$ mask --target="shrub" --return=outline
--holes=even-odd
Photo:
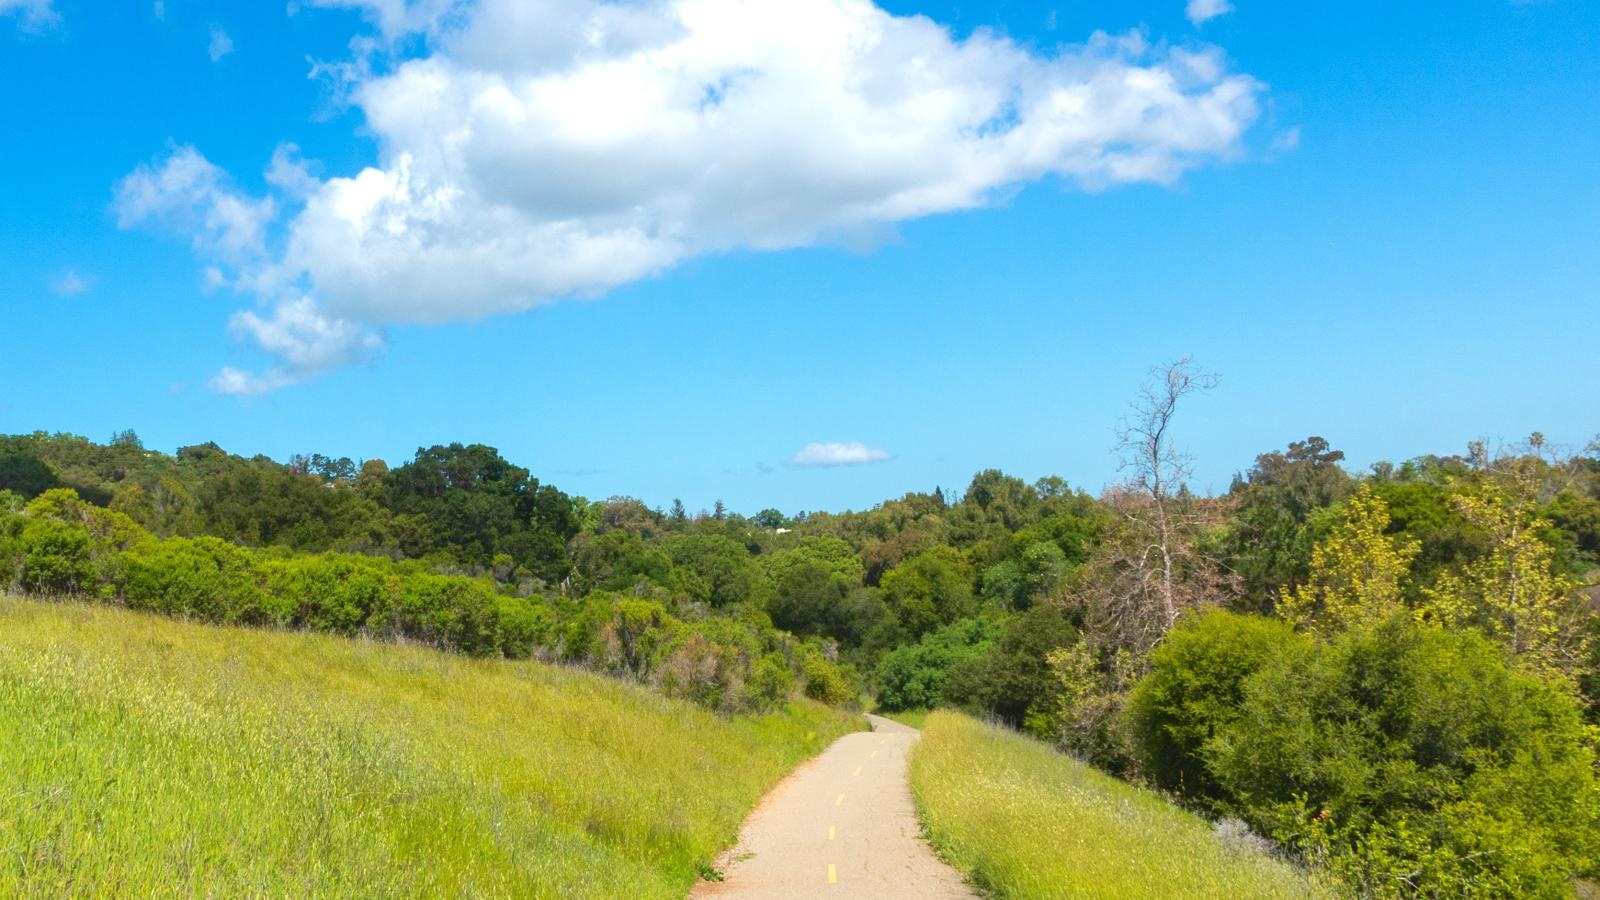
[[[1083,642],[1051,651],[1047,656],[1053,683],[1048,693],[1029,706],[1023,729],[1036,736],[1054,741],[1060,750],[1112,774],[1122,775],[1132,770],[1135,753],[1123,721],[1135,665],[1133,655],[1126,649],[1109,650]]]
[[[735,649],[715,643],[702,634],[689,632],[668,651],[654,675],[655,684],[666,696],[686,699],[708,708],[732,712],[742,704],[744,682],[742,668],[738,663]]]
[[[401,634],[442,647],[480,656],[500,653],[496,630],[496,595],[485,583],[462,577],[414,573],[403,579],[392,627]]]
[[[833,706],[846,706],[856,703],[858,696],[858,689],[849,675],[849,667],[842,667],[828,658],[819,644],[813,641],[799,646],[795,653],[795,662],[804,681],[804,693],[808,697]]]
[[[216,622],[230,622],[240,619],[260,621],[268,618],[262,586],[264,572],[252,553],[225,541],[207,537],[194,539],[176,538],[151,544],[124,555],[123,599],[131,607]]]
[[[26,590],[48,594],[78,594],[93,591],[98,585],[95,566],[91,554],[91,535],[86,527],[46,518],[31,518],[21,527],[17,542],[21,563],[20,583]]]
[[[289,559],[275,567],[270,589],[275,599],[274,608],[289,618],[283,623],[343,634],[353,634],[364,628],[386,626],[393,614],[401,589],[400,580],[389,563],[345,554],[327,554]]]
[[[1127,722],[1145,775],[1158,787],[1208,801],[1221,800],[1222,790],[1205,765],[1202,750],[1221,730],[1239,718],[1245,682],[1290,642],[1305,642],[1280,620],[1218,611],[1185,619],[1149,657],[1150,672],[1134,686],[1127,707]]]
[[[749,707],[755,711],[764,711],[778,708],[794,691],[795,679],[782,653],[773,652],[765,655],[752,666],[746,687]]]
[[[17,583],[20,577],[21,551],[18,541],[18,536],[23,523],[22,518],[17,514],[21,508],[21,498],[17,494],[4,490],[0,490],[0,589],[5,589]]]
[[[1566,894],[1573,874],[1592,874],[1600,857],[1600,795],[1592,746],[1575,700],[1558,687],[1510,669],[1500,651],[1479,635],[1419,626],[1402,617],[1316,645],[1287,644],[1244,682],[1241,714],[1222,724],[1201,750],[1210,771],[1237,812],[1259,830],[1324,862],[1364,894],[1556,896]]]
[[[497,621],[496,626],[501,650],[508,658],[526,658],[532,655],[538,647],[549,644],[552,635],[554,618],[549,606],[539,601],[527,598],[501,596],[496,598],[495,613]]]

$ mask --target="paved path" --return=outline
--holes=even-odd
[[[737,845],[719,861],[727,880],[700,884],[691,896],[702,898],[973,898],[957,873],[937,859],[920,837],[907,778],[907,753],[921,734],[916,730],[884,718],[869,715],[875,731],[845,735],[774,788],[745,822]]]

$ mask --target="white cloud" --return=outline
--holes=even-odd
[[[1198,26],[1209,20],[1233,11],[1234,8],[1230,0],[1188,0],[1186,14],[1191,23]]]
[[[364,361],[383,351],[386,342],[382,336],[344,321],[324,317],[308,297],[277,303],[264,318],[253,311],[239,311],[230,319],[230,328],[238,336],[251,338],[263,350],[281,362],[259,375],[226,366],[209,384],[215,392],[234,395],[256,395],[301,382],[335,369]]]
[[[217,62],[234,51],[234,44],[231,38],[220,26],[212,25],[210,29],[210,34],[208,46],[208,55],[212,62]]]
[[[59,296],[75,296],[88,292],[94,285],[95,279],[91,276],[82,276],[73,269],[69,269],[51,281],[51,290]]]
[[[1273,138],[1272,145],[1273,150],[1285,151],[1293,149],[1299,146],[1301,139],[1301,129],[1298,125],[1282,131]]]
[[[0,0],[0,16],[16,16],[24,29],[40,29],[59,22],[59,14],[53,9],[52,0]]]
[[[868,447],[859,442],[842,443],[838,442],[815,442],[805,445],[790,461],[792,465],[800,466],[823,467],[861,465],[891,459],[892,455],[885,450]]]
[[[266,252],[266,230],[276,215],[276,205],[271,198],[252,198],[234,188],[227,173],[204,158],[191,146],[176,147],[156,165],[142,165],[115,185],[113,206],[120,228],[152,224],[190,236],[197,251],[233,264],[259,262]]]
[[[387,342],[381,335],[351,322],[326,316],[309,297],[300,297],[276,302],[265,318],[250,310],[236,312],[230,320],[230,328],[236,335],[250,338],[262,350],[281,362],[269,371],[266,379],[276,387],[300,382],[335,369],[364,361],[382,352]]]
[[[267,182],[291,198],[304,199],[316,191],[322,183],[311,173],[311,167],[301,158],[299,145],[285,142],[276,148],[264,176]]]
[[[395,39],[410,33],[434,31],[444,22],[460,15],[469,4],[466,0],[304,0],[304,6],[328,8],[347,8],[360,10],[367,19],[377,25],[386,38]],[[295,9],[291,0],[291,12]]]
[[[1020,184],[1049,178],[1087,191],[1134,183],[1171,184],[1189,169],[1235,157],[1258,112],[1259,82],[1230,70],[1220,51],[1153,45],[1141,35],[1094,35],[1083,45],[1039,53],[986,30],[960,40],[924,16],[894,16],[865,0],[647,0],[629,5],[593,0],[413,0],[316,0],[314,5],[359,7],[391,42],[413,33],[425,35],[425,56],[368,68],[361,59],[331,67],[380,145],[379,163],[347,177],[317,179],[287,150],[275,157],[269,181],[297,203],[279,225],[273,257],[238,267],[234,285],[259,291],[295,290],[329,320],[360,326],[469,320],[602,293],[701,255],[860,240],[917,217],[990,205]],[[166,207],[139,192],[170,169],[182,209],[213,208],[231,198],[237,227],[201,226],[195,239],[201,248],[245,241],[273,201],[238,197],[196,152],[182,147],[159,169],[142,168],[123,183],[135,209]],[[118,214],[125,224],[167,216]]]

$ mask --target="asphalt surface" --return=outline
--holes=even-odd
[[[699,884],[692,898],[973,898],[957,872],[937,859],[920,837],[907,777],[907,754],[921,734],[916,730],[879,716],[869,716],[875,731],[845,735],[780,783],[745,821],[738,844],[718,862],[726,880]]]

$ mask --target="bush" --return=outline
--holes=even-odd
[[[715,643],[700,633],[687,632],[665,655],[654,675],[655,684],[666,696],[686,699],[708,708],[729,712],[737,711],[744,699],[744,678],[735,649]]]
[[[395,616],[391,626],[399,634],[439,646],[478,656],[496,655],[500,652],[497,636],[496,595],[485,583],[461,577],[413,573],[402,580]]]
[[[788,666],[788,662],[781,653],[773,652],[765,655],[753,665],[746,687],[749,707],[754,711],[766,711],[780,707],[794,691],[795,679]]]
[[[79,594],[91,592],[98,586],[94,562],[91,556],[91,537],[87,527],[45,518],[32,518],[21,527],[17,542],[21,560],[21,586],[26,590],[47,594]]]
[[[1238,719],[1246,680],[1291,642],[1304,641],[1280,620],[1215,611],[1184,620],[1149,657],[1150,672],[1136,684],[1127,704],[1127,722],[1145,774],[1158,787],[1207,801],[1221,800],[1223,791],[1206,766],[1202,750],[1223,729]]]
[[[1284,643],[1244,685],[1240,714],[1223,723],[1199,751],[1231,806],[1257,829],[1323,862],[1363,893],[1385,895],[1561,896],[1569,892],[1573,874],[1594,874],[1600,855],[1600,787],[1595,779],[1595,754],[1575,700],[1558,687],[1510,669],[1499,651],[1477,634],[1419,626],[1402,617],[1319,644]]]
[[[93,507],[70,490],[54,489],[23,505],[15,494],[0,491],[0,586],[54,594],[93,594],[142,610],[215,622],[295,627],[346,635],[362,633],[414,640],[477,656],[527,657],[541,652],[656,686],[723,712],[761,711],[780,705],[802,680],[807,695],[843,706],[856,703],[860,683],[852,667],[838,664],[832,644],[795,647],[793,637],[776,631],[759,602],[736,602],[730,586],[724,613],[688,623],[672,615],[661,601],[599,591],[579,602],[510,596],[488,579],[436,573],[427,561],[401,561],[336,552],[304,557],[282,547],[253,550],[216,537],[156,539],[122,513]],[[729,542],[709,542],[699,571],[709,584],[735,585],[737,579],[723,580],[719,560],[745,562],[749,550]],[[495,564],[505,568],[510,557],[499,556]],[[846,591],[847,602],[860,591]]]
[[[834,706],[848,706],[857,703],[859,692],[850,675],[851,670],[830,660],[817,642],[810,642],[798,646],[795,655],[795,662],[804,681],[804,692],[807,697]]]
[[[501,596],[496,598],[497,631],[501,650],[508,658],[526,658],[532,655],[538,647],[548,645],[553,631],[553,615],[548,605],[528,598]]]
[[[288,616],[282,623],[348,635],[366,628],[380,629],[389,625],[401,591],[401,580],[389,562],[342,554],[328,553],[321,555],[288,559],[276,566],[270,588],[278,614]]]
[[[227,542],[210,537],[193,539],[176,538],[151,544],[124,555],[125,574],[122,589],[123,598],[130,607],[215,622],[231,622],[242,619],[257,621],[269,620],[262,584],[266,576],[252,553]]]

